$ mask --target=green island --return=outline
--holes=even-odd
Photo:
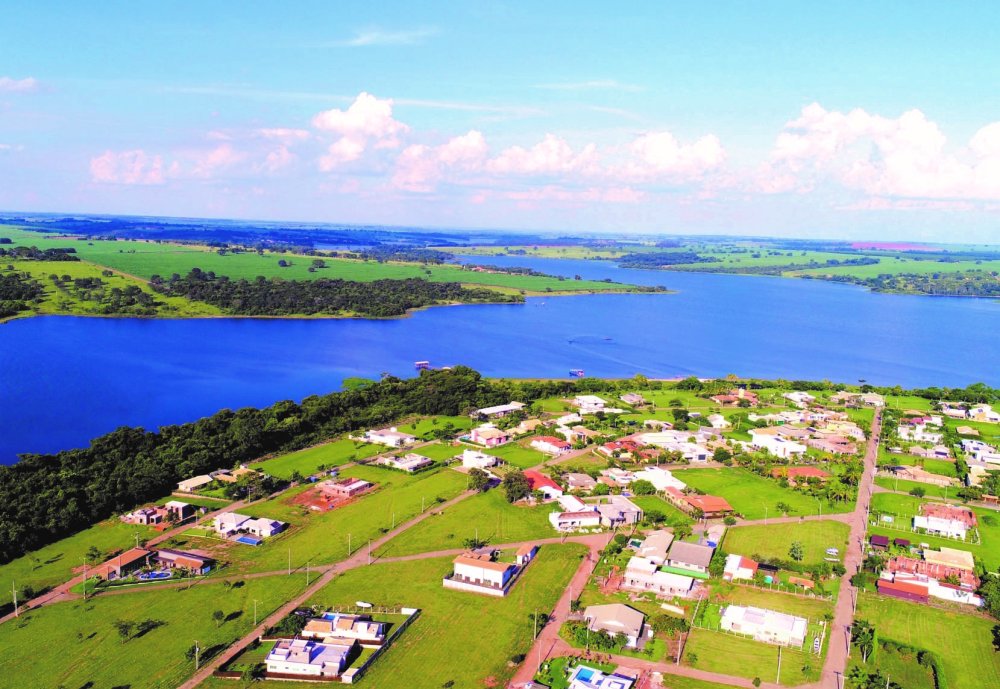
[[[325,659],[320,678],[388,689],[494,686],[529,680],[563,689],[580,677],[612,677],[630,687],[660,672],[663,687],[694,689],[761,683],[804,687],[841,672],[851,687],[987,689],[1000,681],[1000,474],[967,453],[970,430],[983,444],[1000,442],[1000,391],[984,385],[908,390],[818,382],[750,379],[492,380],[460,367],[423,371],[413,379],[353,380],[341,392],[214,416],[154,432],[124,427],[79,449],[25,457],[0,471],[0,686],[39,687],[314,687],[311,660],[290,664],[288,649],[300,648]],[[975,526],[961,537],[928,532],[915,518],[948,513]],[[941,557],[955,563],[934,571],[950,588],[913,582],[898,573]],[[905,462],[937,444],[949,449],[950,467]],[[949,496],[931,490],[942,477],[956,482]],[[853,628],[849,659],[836,629]],[[581,415],[572,427],[563,424],[568,411]],[[897,468],[912,478],[897,486]],[[490,634],[469,633],[486,623]]]

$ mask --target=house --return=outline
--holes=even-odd
[[[758,568],[758,564],[753,560],[737,554],[728,554],[726,560],[723,577],[724,581],[752,580],[756,575]]]
[[[613,456],[618,457],[631,458],[643,447],[637,442],[630,439],[622,439],[605,443],[599,447],[597,451],[602,454],[609,457]]]
[[[723,517],[734,512],[734,510],[727,500],[718,496],[691,494],[683,494],[683,500],[687,507],[687,511],[692,512],[700,512],[701,516],[707,519]]]
[[[962,506],[939,503],[925,503],[921,505],[921,513],[926,516],[952,520],[961,522],[969,529],[976,527],[978,522],[976,514],[970,508]]]
[[[171,569],[182,568],[199,575],[203,575],[208,573],[214,563],[214,559],[210,557],[190,552],[182,551],[171,549],[159,549],[156,554],[155,559],[161,566]]]
[[[513,401],[511,403],[478,409],[469,415],[473,418],[501,418],[520,411],[525,408],[526,404]]]
[[[631,406],[640,406],[646,404],[646,401],[642,395],[637,393],[628,393],[621,395],[619,399],[623,402]]]
[[[147,507],[138,509],[121,517],[123,522],[131,524],[148,526],[162,524],[166,519],[168,514],[166,508],[154,507]]]
[[[549,516],[550,523],[557,531],[564,532],[569,532],[578,531],[584,529],[593,529],[601,527],[601,516],[599,512],[593,509],[570,512],[552,512]]]
[[[467,553],[456,557],[453,561],[453,572],[446,576],[443,581],[443,585],[447,588],[485,594],[500,597],[505,596],[519,567],[513,563],[496,562],[484,557],[478,557],[471,553]]]
[[[722,430],[730,427],[731,425],[723,415],[716,413],[706,416],[706,420],[708,421],[712,428]]]
[[[707,578],[709,565],[715,550],[713,547],[699,544],[680,541],[675,541],[670,548],[667,566],[675,570],[682,570],[682,573],[688,574],[692,573],[700,578]]]
[[[409,473],[413,473],[431,466],[435,463],[428,457],[414,453],[408,453],[401,457],[385,457],[378,461],[379,464]]]
[[[365,433],[364,438],[367,442],[378,444],[393,448],[401,447],[416,442],[417,438],[412,435],[404,433],[398,431],[396,427],[378,430],[370,430]]]
[[[723,407],[744,406],[756,407],[759,403],[757,394],[744,388],[737,388],[726,394],[716,395],[709,398],[710,400]]]
[[[652,484],[659,493],[671,487],[680,490],[684,490],[688,486],[682,481],[674,477],[671,471],[654,466],[655,467],[647,467],[641,470],[634,472],[634,480],[645,480]]]
[[[179,492],[192,493],[199,489],[212,483],[214,479],[208,475],[199,475],[180,481],[177,485],[177,489]]]
[[[286,523],[280,521],[267,518],[254,518],[248,520],[242,524],[242,530],[249,534],[263,538],[271,537],[281,532],[287,527]]]
[[[803,408],[807,407],[816,401],[816,397],[806,392],[798,391],[783,394],[782,397],[788,400],[798,407]]]
[[[885,399],[883,395],[876,393],[868,392],[870,393],[864,393],[860,395],[860,402],[866,406],[879,407],[885,407]]]
[[[906,556],[898,556],[890,559],[886,564],[886,571],[894,575],[901,574],[924,577],[928,580],[943,581],[947,579],[951,579],[956,582],[959,587],[973,592],[980,586],[980,581],[973,571],[959,567],[929,562],[925,560]]]
[[[789,466],[787,467],[776,467],[771,470],[771,476],[775,478],[786,478],[791,486],[796,486],[800,482],[808,482],[811,478],[824,483],[833,477],[831,474],[815,467],[807,466]]]
[[[485,469],[499,464],[499,459],[495,457],[476,450],[466,449],[461,456],[462,464],[464,468],[473,469]]]
[[[889,538],[885,536],[875,535],[870,536],[870,543],[873,549],[883,551],[888,549],[889,545]]]
[[[978,430],[966,425],[956,427],[956,433],[960,435],[974,437],[979,437],[980,435]]]
[[[920,529],[929,534],[958,539],[965,540],[967,532],[967,526],[962,521],[931,516],[918,515],[913,517],[912,524],[914,529]]]
[[[301,633],[304,638],[317,639],[325,643],[350,643],[356,640],[361,646],[378,647],[384,643],[386,634],[386,623],[374,621],[368,614],[350,614],[334,612],[327,612],[318,617],[309,619]]]
[[[515,563],[520,567],[524,567],[534,559],[539,549],[539,546],[530,544],[526,544],[519,547],[515,554]]]
[[[520,422],[517,426],[512,429],[514,434],[518,435],[522,435],[535,432],[540,427],[544,425],[542,421],[538,419],[527,419]]]
[[[176,522],[182,522],[194,516],[195,512],[195,507],[187,503],[175,500],[167,501],[163,506],[171,519]]]
[[[758,641],[785,646],[801,647],[805,641],[808,626],[807,619],[765,609],[749,606],[727,605],[723,612],[720,625],[723,630],[747,635]]]
[[[663,565],[667,562],[669,549],[674,539],[673,534],[667,531],[659,530],[647,534],[641,544],[636,550],[637,556],[650,561],[659,566]]]
[[[822,452],[838,455],[849,455],[857,453],[858,449],[856,444],[846,437],[834,435],[816,438],[808,438],[803,441],[806,445]]]
[[[592,414],[605,411],[607,402],[603,399],[593,395],[579,395],[574,398],[573,403],[579,410],[579,414]]]
[[[471,442],[485,446],[489,448],[497,447],[509,442],[510,436],[508,432],[497,428],[491,424],[486,424],[471,430],[470,437]]]
[[[125,551],[114,557],[109,559],[94,569],[89,571],[87,575],[98,577],[110,581],[126,577],[134,572],[147,566],[153,555],[152,551],[137,547]]]
[[[970,571],[975,571],[974,560],[972,554],[967,551],[958,550],[946,547],[942,547],[936,551],[925,548],[923,551],[923,558],[927,563],[960,569]]]
[[[970,408],[967,413],[967,417],[972,420],[976,421],[992,423],[1000,423],[1000,412],[994,411],[991,405],[987,404],[980,404]]]
[[[236,534],[242,529],[242,525],[250,519],[250,517],[233,512],[227,512],[215,516],[213,520],[213,529],[222,536],[227,537]]]
[[[604,526],[613,528],[623,525],[636,524],[642,519],[642,510],[627,498],[619,495],[610,495],[602,498],[596,505],[596,509],[600,516],[600,523]]]
[[[556,499],[563,495],[563,492],[559,485],[552,479],[534,470],[525,470],[523,473],[530,485],[532,491],[539,491],[543,494],[545,499]]]
[[[287,639],[283,638],[277,640],[265,659],[268,674],[287,675],[306,677],[331,678],[339,676],[347,666],[355,652],[357,642],[328,644],[302,638]]]
[[[660,570],[658,564],[650,559],[634,555],[629,561],[621,580],[620,588],[627,590],[644,593],[651,592],[659,596],[674,597],[672,596],[687,597],[694,586],[694,581],[693,577]]]
[[[317,485],[317,489],[335,499],[346,499],[354,497],[361,494],[372,488],[374,484],[361,479],[347,477],[339,479],[325,481]]]
[[[751,444],[754,448],[765,450],[777,457],[787,459],[805,454],[807,449],[805,445],[779,436],[774,432],[767,429],[750,429]]]
[[[895,581],[879,577],[876,583],[877,589],[880,594],[899,599],[913,602],[926,603],[929,601],[929,590],[927,585],[908,581]]]
[[[213,521],[213,527],[216,532],[225,537],[232,537],[242,533],[248,533],[261,538],[267,538],[281,532],[287,527],[286,523],[265,518],[253,518],[233,512],[217,515]]]
[[[561,508],[568,512],[577,512],[589,510],[593,510],[596,511],[593,506],[589,506],[575,496],[564,494],[557,499]]]
[[[610,674],[580,663],[573,670],[568,679],[567,689],[630,689],[635,683],[636,677],[629,675],[621,668]]]
[[[635,475],[631,472],[627,470],[615,468],[600,471],[602,477],[609,479],[612,485],[621,486],[626,486],[635,480]]]
[[[570,443],[551,436],[538,436],[529,443],[531,447],[544,453],[557,456],[570,451],[571,447]]]
[[[626,646],[630,648],[637,648],[642,637],[645,623],[645,615],[631,607],[621,604],[589,605],[584,611],[583,616],[591,631],[604,631],[610,635],[623,634],[627,640]]]
[[[579,490],[588,492],[594,489],[597,484],[597,480],[586,474],[573,472],[564,475],[563,478],[566,482],[567,490]]]
[[[562,435],[568,442],[572,443],[581,442],[588,443],[593,440],[602,436],[603,434],[597,431],[592,430],[580,425],[576,425],[572,427],[560,426],[556,428],[556,432]]]

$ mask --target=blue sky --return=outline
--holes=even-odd
[[[495,227],[585,231],[725,233],[996,242],[1000,203],[1000,9],[995,3],[838,3],[648,3],[617,7],[604,3],[328,3],[61,3],[5,7],[0,47],[0,209],[179,215],[463,227]]]

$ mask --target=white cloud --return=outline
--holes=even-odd
[[[714,135],[705,135],[691,144],[681,144],[672,133],[665,131],[642,134],[630,144],[629,149],[632,159],[620,170],[623,176],[634,179],[650,179],[663,177],[686,178],[699,177],[709,171],[720,167],[726,159],[725,151],[719,139]]]
[[[340,135],[340,138],[329,147],[328,152],[320,161],[321,170],[328,171],[343,163],[358,160],[370,144],[377,149],[397,148],[400,144],[400,137],[411,131],[408,126],[392,117],[392,99],[379,99],[369,93],[361,92],[347,110],[333,109],[318,113],[313,119],[313,126],[320,130]]]
[[[191,174],[196,177],[213,177],[247,160],[247,154],[234,148],[231,144],[226,143],[218,146],[208,151],[200,152],[195,154]]]
[[[1000,122],[990,124],[977,131],[966,148],[949,151],[947,139],[938,125],[916,108],[890,119],[858,108],[849,112],[829,111],[816,103],[804,107],[799,117],[787,123],[777,138],[769,161],[761,167],[757,181],[758,189],[769,193],[793,191],[808,192],[827,179],[872,196],[941,199],[1000,199]]]
[[[261,128],[256,130],[256,134],[262,138],[280,141],[285,144],[308,140],[312,134],[308,130],[293,128]]]
[[[481,132],[471,129],[468,133],[451,139],[442,145],[434,147],[418,144],[408,146],[397,159],[392,181],[397,188],[417,192],[430,192],[448,174],[459,172],[475,172],[480,169],[488,154],[488,146]]]
[[[38,81],[34,77],[29,77],[21,79],[16,79],[2,75],[0,78],[0,93],[6,92],[9,93],[24,93],[37,91],[39,87]]]
[[[498,156],[487,163],[487,169],[493,172],[504,174],[514,174],[537,175],[566,173],[579,171],[590,172],[596,171],[596,145],[591,143],[576,153],[564,139],[549,133],[538,143],[529,149],[518,146],[513,146],[502,151]]]
[[[155,185],[164,183],[163,161],[160,155],[151,156],[141,149],[117,152],[108,150],[101,155],[91,159],[90,164],[90,170],[92,181],[99,183],[133,185]]]
[[[430,27],[422,27],[408,30],[389,30],[374,28],[356,31],[352,38],[334,42],[330,45],[337,47],[361,47],[384,46],[415,45],[422,44],[426,39],[438,34],[438,29]]]

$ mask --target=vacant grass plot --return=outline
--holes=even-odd
[[[194,672],[194,663],[184,655],[197,639],[205,659],[210,657],[252,629],[255,599],[259,616],[266,616],[305,586],[302,577],[276,577],[248,580],[227,590],[220,584],[198,584],[189,589],[136,590],[131,593],[58,604],[36,610],[17,621],[0,626],[0,686],[19,689],[52,689],[56,687],[130,687],[134,689],[172,689]],[[124,642],[113,624],[119,620],[138,623],[150,619],[154,628]],[[215,610],[223,611],[223,623],[212,619]]]
[[[95,547],[106,555],[134,546],[136,534],[142,540],[157,533],[148,527],[124,524],[120,520],[112,518],[66,538],[0,566],[0,606],[12,602],[12,584],[20,591],[19,600],[24,601],[24,587],[29,586],[36,591],[61,584],[73,577],[73,569],[83,565],[85,556],[90,547]]]
[[[833,605],[832,601],[790,595],[721,582],[713,584],[711,591],[711,600],[715,602],[759,607],[805,618],[815,623],[823,619],[825,614],[833,612]]]
[[[905,653],[887,650],[881,646],[866,665],[861,659],[856,657],[849,663],[848,673],[853,666],[858,666],[866,672],[879,671],[893,683],[908,689],[937,689],[934,682],[933,671],[928,667],[920,665],[915,653]]]
[[[845,512],[853,510],[853,503],[832,503],[824,499],[818,499],[793,489],[781,487],[777,481],[764,478],[741,468],[695,469],[673,471],[675,477],[708,494],[724,497],[744,518],[752,520],[783,516],[777,505],[784,502],[789,508],[788,516],[818,515],[822,507],[822,513]]]
[[[875,484],[888,490],[907,492],[918,488],[923,490],[925,495],[932,497],[954,497],[956,489],[932,485],[913,481],[903,480],[888,476],[877,476],[875,479]]]
[[[422,613],[396,644],[373,667],[363,684],[380,689],[439,689],[443,686],[463,687],[504,686],[515,670],[507,664],[513,656],[527,652],[531,646],[533,629],[529,614],[551,610],[578,566],[585,550],[581,545],[545,545],[506,598],[496,599],[442,588],[442,577],[451,569],[451,557],[396,563],[379,564],[344,573],[310,602],[327,606],[352,604],[359,599],[379,605],[404,605],[421,608]],[[490,633],[475,633],[487,622]],[[496,684],[484,684],[491,677]]]
[[[332,467],[372,456],[385,449],[380,446],[359,442],[345,438],[265,460],[254,467],[274,476],[287,479],[296,471],[303,476],[308,476],[317,472],[322,467]]]
[[[445,510],[442,514],[432,516],[397,537],[384,546],[378,553],[380,557],[387,557],[463,547],[463,540],[478,536],[492,544],[509,543],[557,536],[547,517],[554,507],[550,505],[527,507],[507,503],[501,490],[492,490],[486,493],[471,497]]]
[[[685,659],[688,664],[700,669],[749,678],[759,677],[762,681],[773,682],[778,678],[778,659],[779,647],[732,634],[695,628],[690,635],[685,648]],[[818,655],[798,650],[782,649],[780,684],[794,686],[818,680],[822,661]]]
[[[458,496],[466,488],[467,478],[460,473],[445,469],[410,475],[387,469],[357,466],[344,471],[343,475],[368,480],[378,485],[375,491],[358,497],[353,503],[322,513],[312,512],[289,502],[290,496],[284,495],[272,500],[242,509],[241,513],[252,516],[269,517],[289,522],[292,526],[284,533],[266,540],[258,547],[227,543],[225,556],[237,571],[275,571],[287,568],[290,549],[292,568],[301,568],[308,562],[314,565],[334,563],[348,557],[349,544],[354,552],[391,529],[420,514],[421,510],[434,508],[438,499],[442,501]]]
[[[486,450],[487,454],[501,458],[510,465],[523,469],[534,467],[555,458],[533,449],[527,446],[528,440],[509,443],[499,447]]]
[[[666,517],[666,523],[672,525],[688,524],[693,522],[692,518],[671,503],[657,496],[638,496],[629,498],[632,502],[642,509],[645,514],[651,511],[663,513]]]
[[[826,556],[825,549],[833,547],[838,548],[842,560],[849,534],[849,526],[843,523],[832,521],[813,521],[787,524],[738,526],[728,529],[723,545],[725,552],[741,554],[755,559],[773,559],[790,560],[789,551],[792,543],[797,541],[802,544],[804,552],[803,564],[808,565],[821,563]]]
[[[933,652],[938,658],[944,681],[941,685],[953,689],[993,689],[1000,686],[1000,656],[992,647],[992,631],[995,621],[971,615],[964,615],[928,606],[905,602],[862,592],[858,596],[857,618],[865,619],[875,624],[879,638],[892,640]]]
[[[397,427],[399,431],[413,435],[423,440],[431,440],[435,438],[435,433],[445,429],[451,429],[451,434],[456,435],[462,431],[468,430],[479,424],[467,416],[433,416],[423,418],[411,423],[402,424]]]

